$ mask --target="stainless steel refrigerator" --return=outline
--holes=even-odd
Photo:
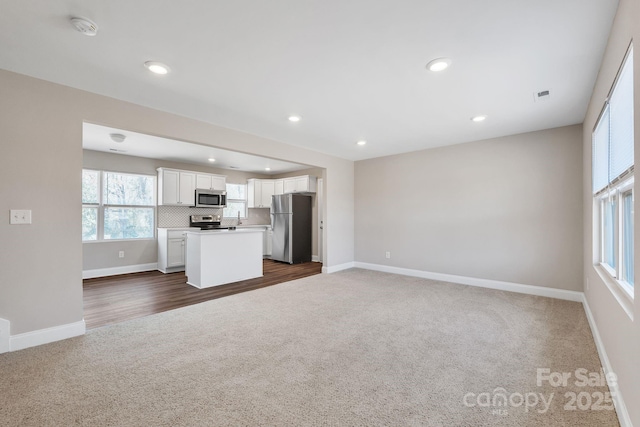
[[[312,201],[311,196],[295,194],[272,195],[271,213],[273,234],[272,239],[272,252],[271,259],[292,264],[306,262],[310,262],[312,257]]]

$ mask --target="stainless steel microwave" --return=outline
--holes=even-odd
[[[219,190],[205,189],[195,189],[195,207],[226,208],[226,191]]]

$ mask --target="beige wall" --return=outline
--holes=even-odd
[[[634,302],[622,297],[621,301],[628,306],[633,318],[629,317],[615,295],[615,287],[608,287],[598,273],[595,266],[593,220],[593,208],[591,164],[592,131],[613,83],[626,51],[632,39],[640,40],[640,8],[638,0],[620,0],[616,17],[583,126],[584,177],[583,182],[584,208],[584,264],[585,294],[613,370],[618,376],[620,390],[633,425],[640,426],[640,371],[638,364],[640,357],[640,293],[636,289]],[[634,57],[635,141],[635,165],[640,164],[640,53],[636,42]],[[638,227],[640,216],[636,203],[634,211],[635,235],[635,262],[636,282],[640,268],[640,253],[638,249],[640,240],[640,228]]]
[[[582,127],[572,126],[356,162],[356,261],[431,272],[571,290],[581,290],[582,250],[581,194],[582,178]],[[391,259],[385,259],[385,251],[391,252]]]
[[[0,99],[0,124],[3,154],[0,158],[0,210],[5,217],[0,223],[0,234],[3,243],[0,247],[0,317],[10,321],[12,335],[78,322],[82,319],[82,266],[81,215],[82,121],[202,144],[319,167],[326,169],[325,194],[326,228],[325,265],[330,267],[352,262],[354,249],[353,186],[353,162],[137,105],[0,70],[0,85],[3,89]],[[8,216],[10,209],[33,209],[33,224],[26,226],[9,225]]]

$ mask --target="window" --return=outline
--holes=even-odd
[[[82,231],[83,241],[155,238],[155,176],[108,172],[103,172],[92,170],[83,170],[82,191]]]
[[[223,215],[226,218],[243,218],[247,217],[247,184],[235,184],[227,183],[226,186],[227,197],[226,204]]]
[[[98,230],[98,219],[100,175],[99,171],[87,170],[83,170],[82,181],[82,237],[83,241],[97,240]]]
[[[623,256],[622,263],[622,280],[634,286],[634,252],[633,237],[634,233],[633,218],[634,213],[633,202],[633,191],[628,191],[622,195],[622,225],[623,233],[621,237],[623,250],[622,251]]]
[[[634,274],[633,256],[634,252],[633,232],[634,200],[634,167],[633,50],[630,48],[594,130],[592,135],[593,147],[593,189],[596,211],[594,218],[598,218],[599,242],[598,253],[600,264],[608,273],[633,298]]]

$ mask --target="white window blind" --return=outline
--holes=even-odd
[[[594,194],[598,193],[622,175],[634,165],[634,122],[633,99],[633,50],[631,49],[623,65],[601,116],[592,135],[593,151],[593,163],[592,168],[593,190]]]
[[[609,181],[609,164],[608,160],[609,142],[609,107],[605,105],[605,109],[599,121],[593,134],[593,191],[596,193],[607,186]]]
[[[633,84],[633,50],[631,50],[624,64],[615,87],[614,88],[609,102],[610,106],[610,130],[611,134],[609,182],[613,181],[633,165],[634,149],[634,140],[633,135],[634,131]]]

